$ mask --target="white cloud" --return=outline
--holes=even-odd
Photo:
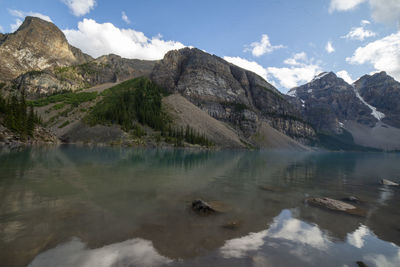
[[[271,76],[272,77],[278,80],[280,85],[285,88],[289,89],[298,86],[302,83],[310,82],[316,75],[322,71],[318,63],[313,58],[309,59],[306,54],[306,53],[302,52],[296,54],[292,57],[285,60],[284,63],[291,67],[284,67],[280,68],[276,67],[267,67],[267,76],[269,80]]]
[[[353,27],[349,33],[344,36],[341,37],[343,38],[353,40],[358,40],[362,41],[366,38],[372,37],[376,36],[376,33],[368,30],[364,29],[364,27]]]
[[[126,58],[133,58],[151,60],[163,59],[163,57],[168,51],[178,49],[185,47],[182,43],[174,41],[167,41],[161,40],[160,36],[149,38],[144,35],[144,33],[136,31],[132,29],[121,29],[116,27],[111,23],[105,23],[101,24],[92,19],[82,19],[84,20],[78,23],[78,29],[68,29],[63,31],[70,43],[79,48],[84,52],[94,57],[112,53],[119,55]]]
[[[131,22],[130,20],[124,11],[122,11],[122,20],[128,24],[132,23]]]
[[[325,47],[325,49],[329,54],[335,52],[335,48],[333,46],[331,41],[328,41]]]
[[[349,73],[345,70],[342,70],[336,73],[338,77],[339,77],[346,81],[347,83],[352,84],[354,81],[351,77]]]
[[[378,40],[371,42],[364,46],[356,49],[352,57],[346,58],[346,61],[352,64],[364,64],[368,63],[373,65],[376,70],[381,71],[385,71],[396,79],[400,81],[400,31],[390,35]]]
[[[361,27],[355,27],[351,28],[350,32],[344,36],[340,37],[343,38],[351,40],[358,40],[362,41],[366,38],[373,37],[377,35],[376,33],[369,30],[366,30],[365,27],[366,25],[370,24],[370,22],[366,20],[362,20],[360,24],[361,24]]]
[[[154,247],[152,242],[150,241],[138,238],[128,240],[118,243],[108,245],[98,248],[89,248],[81,241],[77,238],[73,238],[71,241],[59,245],[54,248],[48,250],[41,253],[35,257],[29,266],[34,267],[48,267],[55,266],[64,267],[69,266],[82,267],[87,266],[108,267],[125,265],[129,262],[131,266],[162,266],[167,265],[173,262],[172,260],[159,254]]]
[[[94,8],[96,4],[96,0],[63,0],[64,3],[68,6],[72,13],[76,16],[82,16],[90,12]]]
[[[22,20],[18,19],[17,18],[14,24],[10,24],[11,32],[15,32],[21,25],[22,24]]]
[[[331,13],[335,11],[346,11],[351,10],[355,8],[360,4],[366,1],[367,0],[331,0],[329,10],[330,14]]]
[[[35,12],[29,11],[31,12],[25,12],[25,11],[9,9],[8,11],[10,15],[15,16],[13,17],[24,18],[27,16],[31,16],[40,18],[47,21],[52,22],[51,18],[49,16],[41,14],[42,13]]]
[[[284,48],[282,47],[284,46],[280,45],[273,46],[270,42],[269,38],[267,34],[263,34],[260,42],[254,42],[250,44],[248,48],[245,49],[245,52],[250,51],[251,51],[253,56],[258,57],[259,57],[267,53],[271,53],[273,51],[277,49]]]
[[[330,14],[335,11],[348,11],[353,9],[362,3],[366,2],[368,1],[372,14],[372,18],[377,22],[390,24],[393,23],[400,23],[400,1],[398,0],[331,0],[329,10]]]
[[[224,59],[229,62],[240,67],[248,70],[253,72],[257,74],[266,80],[267,80],[267,72],[265,68],[254,61],[249,61],[245,59],[238,57],[229,57],[225,56]]]
[[[362,27],[363,26],[371,24],[370,21],[366,20],[362,20],[361,23]]]
[[[3,32],[4,34],[4,29],[0,24],[0,32]]]
[[[372,17],[375,21],[383,23],[400,23],[400,1],[398,0],[370,0],[370,4],[372,11]]]

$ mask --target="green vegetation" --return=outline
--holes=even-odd
[[[247,107],[247,105],[241,103],[235,102],[224,102],[220,104],[225,108],[230,108],[234,110],[236,112],[242,112],[244,110],[249,109],[249,107]]]
[[[90,113],[86,118],[86,120],[90,125],[103,124],[118,124],[122,126],[124,130],[128,131],[133,129],[135,124],[135,119],[144,125],[147,125],[156,130],[163,131],[169,122],[169,118],[162,109],[161,102],[163,90],[147,78],[138,78],[124,82],[112,88],[105,90],[102,94],[104,97],[102,101],[95,105]]]
[[[62,93],[53,95],[43,98],[38,99],[38,100],[31,101],[28,103],[36,107],[40,107],[48,105],[54,103],[58,103],[69,104],[75,107],[80,105],[82,103],[94,100],[97,96],[97,92],[82,92],[78,93],[66,92],[67,93]]]
[[[5,87],[6,84],[2,82],[0,82],[0,90],[4,87]]]
[[[65,103],[57,103],[59,104],[55,104],[53,107],[54,110],[59,110],[65,107]]]
[[[198,144],[202,146],[210,147],[214,145],[205,135],[200,133],[196,131],[188,125],[187,125],[185,130],[184,131],[183,127],[179,128],[175,128],[169,127],[166,132],[165,130],[162,134],[165,138],[166,142],[173,143],[177,146],[182,146],[185,144],[182,142],[186,142],[190,144]]]
[[[7,128],[16,133],[20,135],[21,138],[25,138],[28,136],[33,136],[35,126],[41,122],[39,117],[35,114],[33,110],[33,106],[28,106],[24,96],[18,97],[14,95],[10,98],[6,100],[0,96],[0,115],[4,116],[4,124]]]
[[[97,124],[109,125],[116,124],[120,125],[125,131],[130,131],[133,136],[139,138],[147,134],[139,125],[138,122],[142,125],[146,125],[160,132],[156,141],[161,141],[161,137],[164,137],[166,142],[173,143],[178,146],[183,146],[184,142],[206,146],[211,146],[212,144],[204,135],[195,131],[188,126],[186,130],[182,128],[174,129],[171,124],[171,120],[162,108],[162,96],[166,94],[164,90],[155,84],[147,78],[142,77],[124,82],[116,86],[102,92],[103,99],[95,105],[86,117],[85,120],[89,125],[93,126]]]
[[[67,120],[68,121],[66,121],[59,126],[57,127],[59,128],[63,128],[71,123]]]

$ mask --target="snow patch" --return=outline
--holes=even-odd
[[[312,81],[311,82],[315,81],[322,78],[330,73],[328,72],[323,72],[314,77]]]
[[[310,89],[306,92],[311,93],[312,93],[312,89]]]
[[[289,96],[296,97],[297,95],[297,90],[295,89],[290,89],[292,90],[288,91],[287,95]]]
[[[355,88],[353,86],[354,91],[356,94],[357,98],[359,98],[362,103],[363,103],[371,109],[371,115],[373,116],[380,121],[381,120],[384,118],[385,118],[385,114],[381,112],[380,112],[374,107],[366,102]]]

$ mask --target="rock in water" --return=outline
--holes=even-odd
[[[385,179],[381,179],[381,183],[382,185],[395,186],[399,186],[399,184],[389,180]]]
[[[194,200],[192,203],[192,209],[196,212],[201,214],[205,214],[206,215],[211,214],[216,212],[208,203],[202,200],[198,199],[199,200]]]
[[[350,210],[354,210],[357,208],[356,207],[350,204],[337,200],[325,197],[323,198],[308,198],[307,197],[306,202],[312,205],[325,208],[331,210],[338,211],[342,211],[346,212]]]
[[[359,203],[360,201],[357,197],[353,196],[349,196],[341,199],[344,201],[355,203]]]
[[[356,262],[359,267],[368,267],[368,265],[367,265],[363,262],[362,261],[358,261]]]

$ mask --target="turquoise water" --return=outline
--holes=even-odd
[[[0,266],[241,266],[356,266],[356,261],[362,261],[371,266],[400,266],[400,189],[380,186],[378,182],[382,178],[398,181],[400,177],[400,155],[379,153],[307,153],[268,151],[215,151],[147,150],[63,146],[54,148],[36,148],[17,151],[0,150]],[[306,205],[303,200],[309,196],[324,196],[340,199],[352,194],[363,201],[356,205],[367,214],[362,217],[332,212]],[[223,212],[210,216],[199,216],[190,209],[191,201],[199,198],[214,203]],[[236,227],[223,227],[233,222]]]

